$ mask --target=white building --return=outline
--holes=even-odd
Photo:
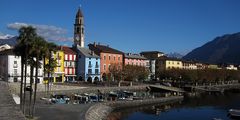
[[[3,80],[10,82],[20,82],[21,80],[21,57],[19,56],[15,56],[13,52],[13,49],[6,49],[8,50],[1,51],[0,54],[0,78]],[[43,83],[43,67],[40,67],[38,71],[38,75],[39,83]],[[30,66],[27,66],[27,78],[26,83],[30,83]],[[35,79],[35,70],[34,68],[33,76]],[[43,65],[44,64],[40,65],[43,66]]]
[[[233,65],[229,65],[225,68],[228,70],[238,70],[238,68]]]
[[[196,63],[192,61],[182,61],[183,65],[183,69],[190,70],[194,70],[198,69]]]

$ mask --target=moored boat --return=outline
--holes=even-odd
[[[238,109],[230,109],[228,113],[230,117],[239,118],[240,118],[240,110]]]

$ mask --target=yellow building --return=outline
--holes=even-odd
[[[56,82],[64,82],[64,52],[61,50],[59,50],[53,54],[53,56],[57,63],[57,67],[55,67],[53,76],[53,80],[54,84]]]
[[[165,57],[160,57],[160,58],[156,60],[156,69],[161,70],[176,69],[181,69],[183,68],[183,64],[181,60],[179,59],[166,57],[164,56]]]

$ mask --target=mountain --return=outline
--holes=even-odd
[[[196,60],[202,62],[217,64],[219,63],[238,64],[240,64],[240,31],[239,33],[229,34],[224,35],[219,37],[217,37],[213,40],[207,43],[200,47],[195,49],[182,58],[184,59],[187,60]]]
[[[170,52],[172,53],[168,53],[167,56],[173,58],[179,58],[179,59],[183,57],[184,55],[181,54],[176,52]]]
[[[17,42],[17,37],[16,36],[14,37],[7,37],[3,39],[0,38],[0,45],[2,45],[7,44],[11,46],[15,46]]]
[[[9,34],[3,35],[0,34],[0,39],[9,39],[13,37],[12,35],[7,35]]]

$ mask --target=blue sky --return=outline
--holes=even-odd
[[[72,45],[71,39],[73,35],[73,27],[75,15],[80,4],[85,18],[85,34],[86,32],[85,46],[89,43],[96,41],[102,44],[107,44],[114,48],[118,49],[125,52],[134,52],[136,53],[147,50],[158,50],[166,53],[173,52],[185,53],[190,51],[195,48],[200,46],[216,37],[224,34],[240,32],[240,0],[0,0],[0,35],[8,34],[17,35],[17,30],[20,25],[33,25],[39,27],[39,32],[45,37],[59,44]]]

